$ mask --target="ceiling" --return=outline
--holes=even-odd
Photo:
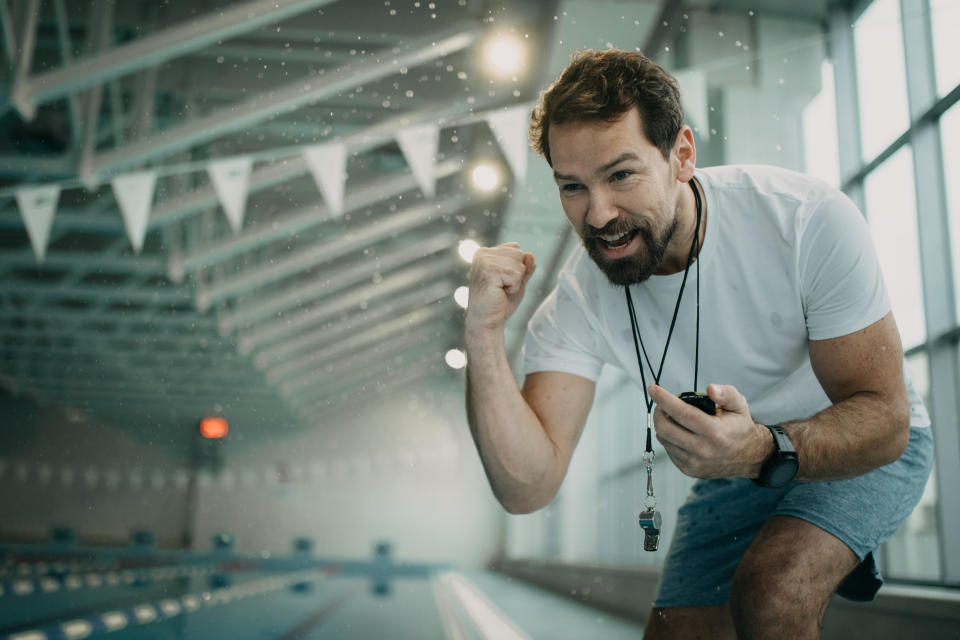
[[[0,356],[0,382],[10,392],[57,404],[79,421],[90,417],[151,435],[167,425],[194,426],[203,414],[222,411],[246,437],[315,425],[380,393],[450,375],[443,354],[460,343],[462,312],[453,299],[454,288],[466,284],[467,265],[456,253],[461,238],[495,242],[513,180],[485,115],[534,100],[544,80],[540,56],[529,54],[527,67],[515,77],[495,79],[480,65],[481,47],[492,35],[513,31],[535,52],[549,36],[555,2],[537,0],[499,4],[468,0],[266,0],[181,2],[0,1],[4,40],[0,79],[4,100],[0,129]],[[131,245],[109,180],[147,168],[158,175],[145,241],[139,254]],[[348,150],[344,215],[333,216],[302,156],[302,147],[329,141],[343,142]],[[244,227],[233,232],[206,171],[209,161],[242,156],[253,158]],[[51,183],[62,185],[45,258],[37,261],[13,194],[18,187]],[[424,195],[395,139],[398,130],[426,123],[440,124],[435,196]],[[498,166],[505,185],[488,194],[471,186],[470,169],[481,159]]]
[[[570,240],[564,221],[529,184],[520,190],[486,116],[531,103],[564,65],[573,41],[600,48],[613,40],[658,51],[687,9],[738,15],[761,8],[766,16],[823,20],[827,0],[800,4],[782,0],[627,1],[489,0],[202,0],[0,0],[0,394],[22,395],[62,408],[71,421],[94,419],[124,428],[155,444],[181,449],[202,415],[221,412],[245,441],[342,419],[362,403],[411,386],[460,382],[444,362],[444,354],[461,343],[462,311],[452,296],[465,283],[468,266],[456,253],[462,238],[489,245],[507,236],[530,245],[561,238],[544,267],[553,274]],[[156,172],[155,194],[142,250],[133,250],[110,180],[144,170]],[[45,257],[37,261],[14,195],[21,187],[55,183],[62,186]],[[242,156],[253,160],[243,228],[233,231],[207,170],[210,162]],[[333,140],[347,147],[344,213],[335,216],[304,160],[303,149]],[[397,142],[398,132],[426,124],[439,126],[435,195],[424,192]],[[494,78],[481,63],[483,46],[503,32],[520,37],[527,47],[527,64],[516,76]],[[498,167],[503,184],[489,193],[475,190],[469,172],[481,160]],[[511,205],[525,207],[524,221],[510,215]],[[541,294],[550,285],[540,268]],[[512,335],[512,355],[521,341]]]

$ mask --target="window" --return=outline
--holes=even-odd
[[[896,320],[901,333],[904,348],[908,349],[926,340],[925,317],[923,304],[916,211],[912,150],[906,145],[866,177],[865,181],[866,215],[870,225]]]
[[[934,470],[919,503],[913,512],[884,547],[880,555],[883,573],[892,578],[932,581],[941,579],[941,564],[938,540],[938,522],[936,469]],[[916,390],[928,405],[930,385],[927,354],[922,352],[908,358],[907,367]]]
[[[955,0],[929,0],[934,52],[937,91],[940,96],[947,95],[960,81],[960,67],[957,63],[960,58],[960,40],[957,36],[960,32],[960,4]]]
[[[835,106],[836,102],[834,87],[833,65],[828,61],[824,61],[821,66],[821,92],[807,105],[802,114],[806,173],[823,180],[834,187],[840,187],[840,175],[837,142],[838,138]]]
[[[960,176],[960,105],[954,105],[940,120],[942,146],[944,159],[944,175],[948,178],[946,182],[947,200],[951,241],[951,254],[953,258],[953,273],[954,295],[958,319],[960,319],[960,257],[960,200],[960,184],[949,176]]]
[[[856,55],[863,159],[870,160],[876,156],[902,133],[909,125],[903,40],[898,0],[875,0],[864,12],[854,26],[855,51]]]

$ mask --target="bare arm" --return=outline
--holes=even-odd
[[[810,342],[810,358],[813,369],[824,390],[834,404],[807,420],[788,423],[783,425],[798,449],[801,462],[798,478],[806,480],[828,480],[856,476],[896,460],[904,451],[909,440],[909,401],[903,374],[903,350],[893,314],[889,312],[884,318],[860,331],[834,339]]]
[[[519,303],[533,269],[533,256],[522,252],[516,244],[478,250],[471,267],[470,296],[465,323],[465,341],[467,352],[467,413],[472,434],[494,493],[505,509],[512,513],[528,513],[549,504],[558,491],[593,400],[594,382],[581,377],[561,372],[538,372],[527,377],[522,392],[514,378],[507,359],[504,341],[504,323]]]
[[[898,331],[891,313],[872,325],[849,335],[810,343],[810,358],[813,369],[823,389],[834,404],[808,419],[783,424],[798,452],[800,466],[797,478],[811,482],[854,477],[896,460],[906,448],[909,438],[909,404],[902,368],[903,353]],[[732,386],[711,384],[706,390],[719,407],[718,416],[710,416],[686,404],[660,387],[651,386],[651,394],[658,406],[654,416],[658,439],[681,470],[692,477],[757,477],[763,462],[773,451],[772,438],[767,429],[752,419],[746,399]]]

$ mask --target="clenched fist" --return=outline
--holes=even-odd
[[[533,255],[522,250],[518,243],[511,242],[494,247],[478,249],[472,260],[469,279],[469,303],[467,308],[465,324],[467,331],[476,330],[502,330],[507,319],[513,314],[523,297],[526,285],[535,270],[535,261]]]

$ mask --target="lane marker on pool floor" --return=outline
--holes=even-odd
[[[461,575],[454,572],[447,572],[440,575],[440,580],[445,582],[466,612],[475,627],[485,639],[496,640],[532,640],[522,631],[519,626],[490,601],[478,588]]]
[[[338,572],[338,567],[324,567],[317,569],[309,569],[286,575],[275,575],[237,585],[182,596],[178,599],[167,598],[154,603],[145,603],[131,607],[123,611],[113,610],[37,629],[31,629],[0,636],[0,640],[77,640],[121,629],[130,625],[141,625],[163,620],[206,607],[229,603],[234,600],[261,595],[300,583],[318,581]]]

